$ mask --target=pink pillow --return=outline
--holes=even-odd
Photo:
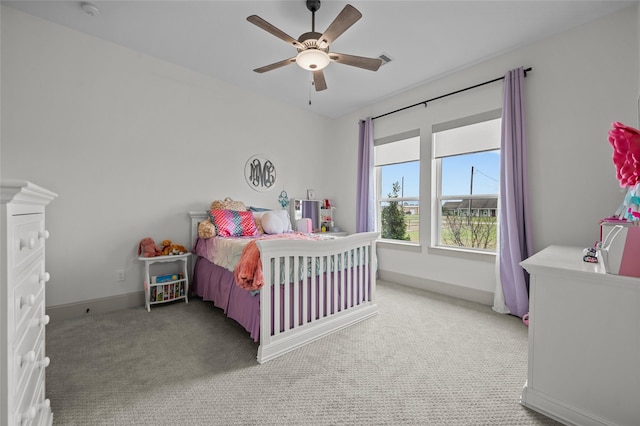
[[[258,234],[255,221],[251,212],[247,211],[219,210],[210,210],[210,217],[215,226],[217,235],[222,237],[237,236],[254,236]]]

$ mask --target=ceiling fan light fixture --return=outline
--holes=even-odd
[[[318,71],[324,69],[331,61],[330,57],[325,51],[317,49],[305,49],[307,50],[300,51],[296,57],[296,63],[302,68],[306,70],[313,71]]]

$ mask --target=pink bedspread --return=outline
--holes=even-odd
[[[264,278],[261,265],[260,252],[255,241],[265,239],[312,240],[321,239],[317,236],[294,232],[295,233],[287,233],[271,235],[266,235],[250,242],[244,247],[239,261],[234,271],[235,280],[237,285],[247,290],[259,290],[264,284]]]

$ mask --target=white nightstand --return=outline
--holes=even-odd
[[[138,259],[145,263],[144,280],[145,302],[146,309],[150,312],[151,305],[158,304],[183,299],[188,303],[188,287],[189,283],[188,276],[188,260],[191,253],[185,253],[178,255],[159,256],[151,257],[139,257]],[[158,263],[169,263],[176,262],[181,263],[180,267],[175,271],[169,274],[153,275],[150,274],[151,265]]]

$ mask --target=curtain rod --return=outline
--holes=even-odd
[[[504,80],[504,76],[497,78],[487,81],[449,93],[427,100],[408,106],[374,117],[372,117],[372,121],[373,120],[389,115],[411,108],[419,105],[423,105],[426,107],[428,103],[446,97],[466,91],[472,89],[492,83],[502,80]],[[530,67],[525,69],[524,74],[526,78],[526,73],[533,69]]]

